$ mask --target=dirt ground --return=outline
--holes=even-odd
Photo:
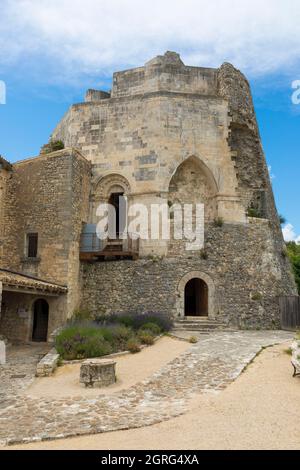
[[[11,447],[17,449],[97,449],[101,450],[130,449],[153,449],[157,450],[200,449],[300,449],[300,378],[292,378],[292,368],[290,364],[290,357],[283,351],[289,346],[287,344],[269,348],[261,353],[240,377],[225,390],[216,395],[208,394],[195,397],[188,413],[177,418],[148,427],[61,440]]]
[[[128,388],[150,376],[166,364],[172,360],[191,346],[188,342],[181,341],[170,337],[162,337],[153,346],[143,349],[139,354],[131,354],[115,357],[116,367],[117,382],[109,387],[103,388],[87,388],[79,382],[80,364],[69,364],[58,368],[53,376],[49,378],[37,378],[31,386],[26,390],[26,394],[34,398],[48,397],[93,396],[101,394],[110,394]]]

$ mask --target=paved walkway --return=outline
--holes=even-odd
[[[262,348],[291,339],[293,334],[282,332],[260,331],[254,332],[216,332],[204,337],[200,341],[148,379],[125,390],[107,395],[100,395],[92,398],[74,397],[67,399],[36,399],[26,396],[23,386],[12,396],[10,387],[2,392],[2,404],[0,408],[0,443],[4,444],[35,441],[140,427],[157,423],[185,413],[188,408],[189,400],[196,394],[207,392],[217,392],[223,389],[236,378]],[[11,374],[7,368],[0,375]]]
[[[17,395],[20,395],[34,380],[37,362],[49,351],[50,346],[44,343],[31,344],[14,346],[8,345],[6,351],[6,365],[0,365],[0,410],[4,408],[8,405],[8,400]]]

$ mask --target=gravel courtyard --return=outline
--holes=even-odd
[[[60,438],[128,429],[139,428],[159,423],[172,426],[173,420],[168,423],[163,422],[190,412],[196,401],[198,404],[214,397],[217,392],[223,391],[218,397],[222,396],[226,387],[237,378],[245,367],[263,347],[285,342],[293,337],[287,332],[260,331],[254,332],[239,331],[241,332],[216,332],[206,336],[202,336],[197,344],[191,346],[170,362],[162,367],[146,379],[128,387],[110,394],[101,394],[91,397],[77,396],[58,398],[45,397],[33,398],[27,395],[26,387],[12,394],[9,386],[7,392],[1,389],[0,438],[2,444],[9,444]],[[276,416],[270,416],[270,420],[275,420]],[[264,382],[258,384],[263,389]],[[286,403],[283,397],[282,406]],[[1,380],[1,385],[6,382]],[[253,395],[257,391],[253,389]],[[173,448],[169,443],[168,447]]]

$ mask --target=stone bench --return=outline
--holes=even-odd
[[[81,364],[80,373],[80,383],[82,383],[87,387],[103,387],[108,386],[116,382],[116,374],[115,370],[116,366],[116,362],[112,360],[88,359]]]
[[[36,377],[46,377],[51,376],[54,371],[57,367],[58,362],[59,358],[59,355],[55,349],[54,348],[48,352],[37,365],[36,372]]]

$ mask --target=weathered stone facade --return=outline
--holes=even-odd
[[[272,230],[267,220],[253,219],[248,225],[226,225],[216,228],[211,225],[207,228],[205,245],[208,259],[201,259],[200,252],[184,255],[183,249],[180,256],[172,256],[161,259],[145,259],[137,261],[112,262],[82,266],[83,287],[82,292],[82,305],[89,308],[95,316],[105,313],[137,311],[143,312],[156,311],[175,317],[184,315],[183,301],[184,297],[184,288],[189,276],[203,278],[208,285],[212,296],[210,304],[209,318],[223,322],[227,326],[243,328],[280,328],[278,295],[288,295],[293,285],[287,259],[281,252],[274,256],[274,244],[272,238]],[[186,277],[185,282],[180,281]]]
[[[65,149],[5,167],[5,198],[1,188],[1,236],[0,265],[5,268],[29,274],[67,287],[68,293],[57,296],[55,312],[50,313],[50,333],[80,306],[91,311],[94,315],[122,311],[159,311],[174,317],[185,315],[185,286],[193,278],[202,280],[206,284],[208,301],[208,317],[229,326],[244,328],[279,327],[278,296],[296,292],[288,260],[285,256],[283,240],[266,163],[262,148],[249,85],[245,77],[230,64],[225,63],[218,69],[185,66],[177,53],[168,52],[146,63],[144,67],[114,74],[111,93],[88,89],[85,103],[73,105],[52,133],[52,140],[64,142]],[[97,224],[96,211],[99,203],[108,201],[117,192],[127,196],[129,209],[136,202],[149,206],[154,203],[203,203],[205,207],[205,250],[186,251],[181,240],[140,240],[139,259],[86,263],[79,258],[82,223]],[[29,260],[24,254],[25,238],[28,232],[39,233],[38,257]]]

